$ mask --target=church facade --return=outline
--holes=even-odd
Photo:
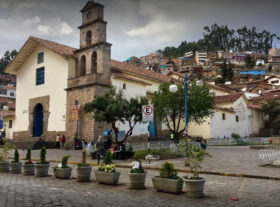
[[[79,27],[80,31],[80,48],[76,49],[65,45],[35,37],[30,37],[21,48],[18,54],[12,62],[5,70],[6,73],[15,74],[17,77],[17,90],[16,111],[14,129],[14,141],[24,141],[40,137],[47,141],[54,141],[56,133],[65,134],[67,141],[72,141],[73,136],[77,133],[79,138],[89,140],[95,139],[107,129],[111,127],[104,123],[94,121],[91,114],[85,114],[83,110],[84,104],[93,100],[95,95],[100,95],[109,90],[112,86],[123,89],[125,97],[129,98],[139,95],[150,97],[157,89],[161,82],[170,82],[172,77],[165,76],[151,71],[140,69],[132,65],[122,62],[116,61],[111,59],[111,44],[106,41],[106,28],[107,22],[104,21],[104,6],[90,0],[81,11],[82,15],[82,25]],[[134,130],[133,136],[143,135],[147,135],[148,131],[148,123],[137,124]],[[159,134],[164,127],[160,124],[153,123],[153,129]],[[126,131],[129,127],[125,124],[118,123],[119,131]]]

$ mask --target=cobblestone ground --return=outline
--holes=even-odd
[[[272,176],[276,177],[280,177],[280,169],[276,168],[262,167],[258,166],[258,150],[253,150],[249,149],[249,146],[231,146],[227,147],[219,146],[209,146],[208,149],[212,157],[206,158],[202,165],[202,170],[222,172],[240,173],[253,175]],[[65,151],[67,150],[47,149],[47,160],[60,160],[66,154],[71,155],[69,160],[76,161],[80,161],[81,154],[80,150],[76,151],[72,150]],[[184,166],[184,159],[182,158],[180,159],[174,159],[170,160],[175,164],[176,168],[189,169]],[[151,166],[160,167],[163,161],[154,161],[149,165],[147,161],[143,161],[144,166]],[[32,153],[33,158],[39,159],[40,150],[33,150]],[[116,163],[129,164],[132,162],[130,161],[115,161]],[[20,150],[20,156],[25,158],[26,151]],[[13,156],[13,152],[11,152],[9,156]],[[88,161],[91,161],[90,157]],[[93,162],[97,162],[94,159]]]
[[[92,181],[88,183],[78,183],[75,178],[76,174],[75,167],[72,174],[73,178],[69,180],[65,180],[57,179],[51,176],[44,178],[39,178],[32,176],[14,175],[6,173],[0,173],[0,206],[17,206],[21,207],[30,206],[77,206],[81,207],[86,206],[100,206],[104,207],[108,206],[125,207],[143,206],[164,207],[184,206],[197,207],[221,206],[240,207],[246,206],[261,207],[280,207],[280,194],[279,181],[263,180],[230,177],[203,175],[206,179],[205,190],[205,198],[199,199],[195,199],[187,198],[186,193],[182,193],[178,195],[169,194],[155,191],[152,186],[151,177],[157,175],[157,171],[148,171],[145,190],[133,190],[129,189],[128,177],[127,175],[128,169],[116,169],[121,172],[120,183],[116,186],[103,185],[95,182],[93,172],[92,175]],[[232,197],[238,197],[240,201],[233,201],[229,199]],[[51,168],[48,174],[52,174]],[[178,175],[183,177],[183,174]]]

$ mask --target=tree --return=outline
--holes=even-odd
[[[270,126],[270,125],[274,119],[278,117],[280,113],[280,103],[278,101],[274,100],[270,100],[266,101],[263,105],[263,109],[264,115],[267,115],[268,117],[267,124],[269,128]]]
[[[185,126],[182,130],[180,127],[185,119],[185,106],[184,89],[181,84],[178,87],[178,91],[175,93],[171,93],[169,90],[170,83],[162,83],[157,91],[154,95],[152,99],[152,103],[154,104],[154,109],[156,117],[161,121],[166,124],[168,128],[174,135],[176,141],[178,141],[180,135],[185,131]],[[205,85],[201,87],[197,86],[193,83],[189,84],[188,95],[188,121],[195,122],[199,124],[203,123],[205,118],[209,116],[213,113],[214,101],[213,97],[209,90],[209,88]]]
[[[134,98],[130,98],[129,100],[125,99],[122,90],[116,90],[116,87],[107,92],[103,95],[95,96],[91,102],[85,104],[84,109],[85,113],[93,113],[93,117],[95,121],[110,123],[115,135],[115,141],[118,145],[126,141],[127,138],[132,135],[133,130],[136,124],[142,121],[142,105],[148,104],[148,101],[146,97],[142,96]],[[118,140],[118,136],[119,130],[117,126],[118,121],[122,123],[128,122],[129,130],[126,132],[124,140],[120,142]]]
[[[231,81],[234,76],[234,75],[231,63],[229,62],[224,61],[222,66],[221,69],[221,73],[223,81]]]
[[[249,68],[253,68],[256,64],[256,62],[254,58],[253,58],[249,55],[247,55],[245,60],[246,64],[246,67]]]
[[[6,51],[3,56],[0,60],[0,73],[2,73],[4,69],[14,58],[17,54],[17,51],[16,50],[12,50],[10,53],[10,51]]]

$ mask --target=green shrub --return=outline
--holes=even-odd
[[[50,163],[46,161],[46,147],[45,146],[41,148],[40,157],[40,162],[37,164],[48,164]]]
[[[179,179],[179,177],[177,175],[177,170],[175,168],[173,163],[167,161],[163,163],[161,168],[160,169],[160,176],[161,178],[174,179]]]
[[[240,135],[236,133],[233,133],[232,132],[231,137],[235,139],[239,139],[240,137]]]
[[[19,163],[19,154],[17,148],[15,148],[14,155],[14,163]]]
[[[5,137],[3,140],[4,145],[3,146],[0,150],[0,160],[3,161],[4,161],[8,158],[9,150],[15,147],[14,145],[9,142]]]
[[[105,154],[104,160],[104,164],[107,165],[111,164],[112,162],[112,154],[110,150],[107,150]]]
[[[143,170],[142,164],[140,160],[140,157],[138,152],[135,152],[134,156],[134,160],[138,162],[139,162],[139,168],[131,168],[130,173],[144,173],[144,168]]]
[[[181,148],[184,148],[186,153],[186,156],[189,162],[191,170],[193,174],[191,178],[190,176],[190,179],[200,179],[199,174],[199,169],[201,168],[201,164],[206,156],[211,157],[207,150],[197,146],[198,145],[193,144],[190,139],[185,139],[182,145],[181,144]],[[188,177],[184,177],[184,178],[189,179]]]
[[[62,159],[62,168],[68,168],[67,162],[70,156],[69,155],[65,155]]]
[[[30,146],[27,150],[26,156],[25,160],[26,160],[25,164],[32,164],[31,153],[31,149]]]

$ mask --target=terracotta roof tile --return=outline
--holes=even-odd
[[[265,93],[261,94],[260,96],[251,98],[250,101],[258,101],[267,100],[271,100],[275,99],[276,100],[280,99],[280,92],[278,91],[279,92]]]
[[[242,93],[235,93],[237,94],[233,94],[221,96],[215,96],[214,98],[214,102],[217,103],[232,102],[236,101],[236,100],[242,96]]]
[[[114,70],[121,71],[133,74],[150,79],[155,80],[159,82],[170,82],[171,78],[165,75],[160,74],[149,70],[141,69],[133,65],[126,63],[114,60],[111,60],[111,64],[112,70]]]
[[[61,55],[65,56],[72,56],[75,49],[77,48],[74,48],[61,44],[51,41],[42,39],[35,37],[32,36],[29,38],[41,44],[51,50]]]

